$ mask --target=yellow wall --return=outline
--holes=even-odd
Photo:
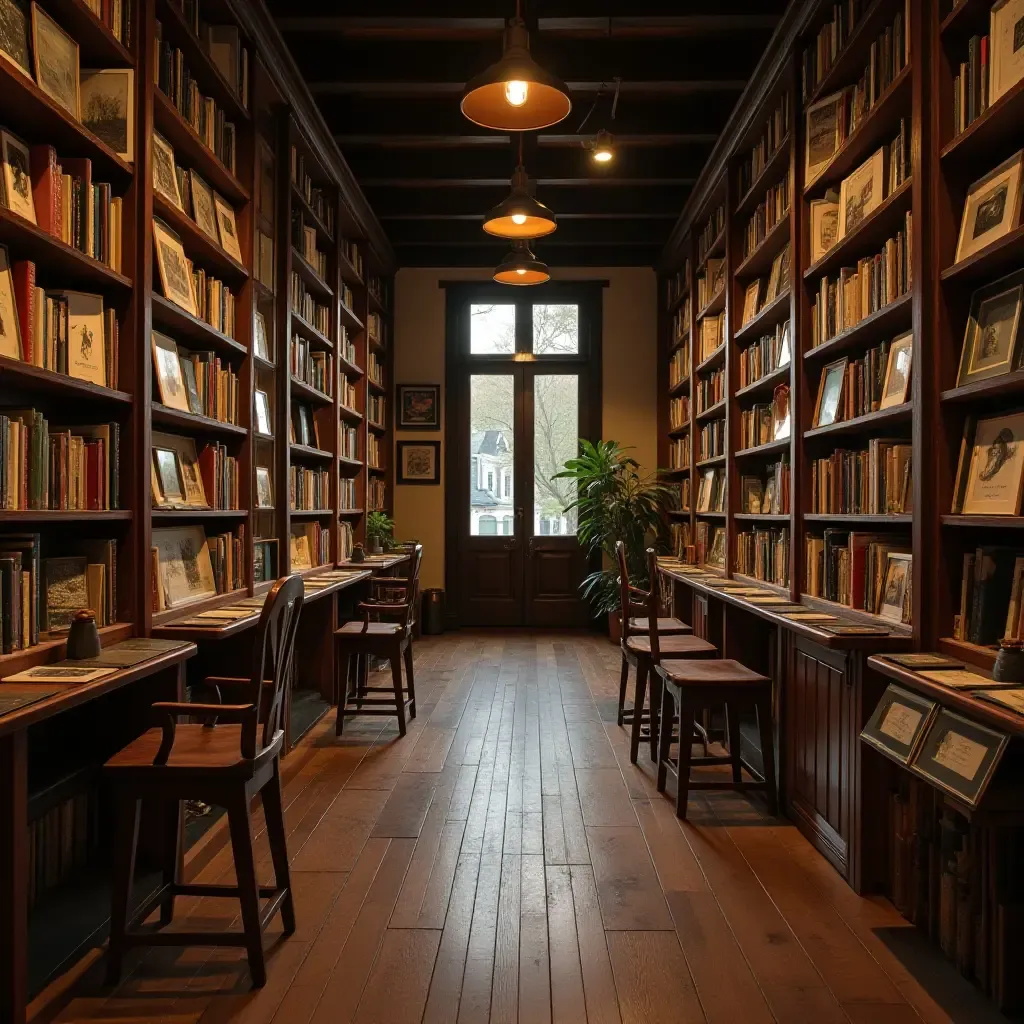
[[[657,281],[651,268],[568,268],[551,271],[556,280],[606,279],[611,283],[603,292],[602,437],[635,447],[634,455],[647,470],[656,469],[656,413]],[[490,272],[483,269],[409,268],[398,271],[395,286],[395,383],[445,383],[445,290],[438,286],[441,280],[489,280]],[[421,583],[425,587],[444,587],[444,485],[438,486],[395,486],[395,536],[401,539],[416,539],[425,544]],[[437,434],[396,431],[396,439],[442,440],[442,477],[444,481],[443,430]]]

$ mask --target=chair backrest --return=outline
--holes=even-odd
[[[420,542],[412,546],[410,563],[407,576],[408,581],[406,593],[407,607],[403,623],[408,626],[412,624],[416,617],[418,606],[419,582],[423,550],[423,546]]]
[[[622,620],[621,625],[621,636],[624,641],[637,631],[630,629],[630,620],[634,615],[643,616],[646,612],[645,605],[639,602],[634,598],[644,593],[636,588],[631,589],[624,541],[616,541],[615,550],[619,569],[620,603]]]
[[[259,707],[259,716],[243,726],[242,745],[243,756],[253,757],[273,742],[282,725],[285,688],[291,675],[296,634],[304,598],[304,585],[300,574],[293,574],[277,580],[268,594],[256,630],[253,671],[251,679],[255,698],[252,702]],[[264,693],[265,683],[269,683],[268,692]],[[258,738],[256,730],[260,727],[262,731]]]
[[[646,550],[650,586],[647,596],[645,613],[648,621],[648,634],[650,642],[652,664],[658,664],[660,660],[660,636],[658,626],[658,621],[660,613],[660,595],[657,583],[658,579],[657,570],[657,557],[655,549],[651,547]]]

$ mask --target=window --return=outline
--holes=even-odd
[[[494,475],[492,471],[488,471],[487,476],[487,491],[493,493],[494,491]]]
[[[540,523],[542,536],[550,533],[576,535],[575,509],[566,515],[562,529],[564,509],[576,499],[576,488],[571,480],[554,478],[568,460],[577,456],[579,432],[579,377],[574,374],[538,374],[534,379],[534,521]]]
[[[491,515],[482,515],[479,519],[479,526],[478,535],[483,536],[495,536],[497,533],[497,520],[495,516]]]
[[[507,536],[512,534],[513,530],[513,520],[511,516],[504,516],[502,522],[502,533]]]
[[[514,487],[510,470],[503,468],[507,464],[511,464],[514,456],[514,377],[510,374],[473,374],[470,378],[470,472],[471,492],[469,497],[470,531],[473,536],[497,534],[497,521],[493,513],[496,498],[502,497],[495,485],[501,486],[502,470],[506,473],[505,500],[509,504],[513,498]]]
[[[507,472],[504,475],[504,486],[503,491],[505,499],[511,497],[511,474]]]
[[[556,304],[534,304],[533,309],[533,354],[538,355],[579,355],[579,309],[578,305]]]
[[[511,304],[470,304],[470,353],[474,355],[512,355],[515,351],[515,306]]]

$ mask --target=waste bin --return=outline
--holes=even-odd
[[[439,588],[429,588],[424,591],[422,597],[422,605],[421,632],[426,635],[441,635],[444,631],[444,590]]]

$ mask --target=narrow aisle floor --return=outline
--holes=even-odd
[[[295,936],[282,942],[279,917],[268,932],[268,984],[251,992],[243,952],[235,949],[136,950],[117,991],[101,990],[102,957],[82,969],[52,1020],[287,1024],[407,1024],[683,1022],[892,1023],[1000,1020],[885,901],[859,899],[790,824],[767,818],[760,801],[732,794],[691,797],[691,821],[678,823],[669,800],[655,792],[653,767],[642,750],[640,767],[629,765],[627,733],[614,724],[619,650],[596,635],[461,633],[423,641],[416,645],[418,716],[401,742],[393,720],[355,718],[338,740],[331,713],[284,762],[286,812],[298,918]],[[175,928],[222,928],[237,911],[234,902],[179,898]],[[188,862],[200,881],[232,881],[231,855],[219,828]],[[270,878],[269,852],[257,815],[260,876]]]

